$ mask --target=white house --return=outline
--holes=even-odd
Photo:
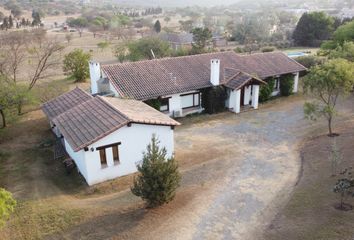
[[[44,112],[50,120],[51,125],[56,135],[61,137],[67,153],[75,163],[79,171],[85,179],[88,184],[91,185],[136,172],[136,164],[142,160],[142,155],[154,134],[160,140],[161,146],[166,148],[169,157],[173,155],[174,151],[174,129],[179,123],[162,113],[154,109],[140,101],[125,99],[96,96],[77,104],[72,104],[73,96],[85,96],[86,93],[82,90],[77,88],[67,93],[62,95],[55,99],[44,104],[42,108]]]
[[[159,59],[144,61],[102,65],[97,62],[90,61],[91,93],[103,95],[108,93],[121,98],[130,98],[142,101],[157,99],[161,105],[160,111],[174,117],[180,117],[189,114],[203,111],[201,93],[203,89],[219,86],[225,86],[228,95],[225,105],[232,112],[239,113],[245,105],[258,109],[259,90],[261,84],[267,84],[268,78],[275,78],[273,97],[279,94],[280,79],[284,75],[292,75],[294,79],[293,91],[297,93],[299,73],[307,69],[281,52],[262,53],[249,55],[239,55],[232,51],[180,57]]]

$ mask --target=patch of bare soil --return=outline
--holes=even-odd
[[[338,164],[338,172],[349,167],[354,165],[353,156],[354,122],[350,119],[341,123],[337,130],[340,135],[333,138],[324,134],[320,136],[309,139],[303,146],[301,151],[303,156],[303,174],[292,194],[291,198],[284,208],[279,213],[268,229],[265,234],[264,239],[274,240],[281,239],[302,239],[307,240],[318,239],[349,240],[353,239],[354,235],[353,221],[354,217],[354,211],[349,211],[354,203],[354,198],[345,198],[344,210],[338,210],[340,207],[340,196],[332,191],[334,185],[341,176],[332,174],[332,163],[329,158],[332,144],[334,139],[341,153],[342,159]]]

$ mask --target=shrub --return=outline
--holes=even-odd
[[[261,51],[264,52],[271,52],[275,51],[275,48],[270,46],[265,47],[261,48]]]
[[[155,109],[160,111],[161,103],[158,99],[152,99],[145,101],[146,104],[154,108]]]
[[[153,134],[151,142],[147,147],[147,151],[144,154],[142,163],[137,166],[139,173],[138,177],[134,180],[134,184],[131,189],[132,193],[146,201],[147,207],[151,208],[159,206],[169,202],[175,197],[176,188],[178,188],[181,177],[178,170],[178,165],[174,158],[166,158],[167,152],[166,148],[160,149],[158,139]]]
[[[227,97],[226,89],[222,86],[218,86],[210,88],[209,88],[202,90],[202,106],[205,110],[206,113],[211,114],[217,113],[223,111],[225,108],[225,101]]]
[[[2,188],[0,188],[0,227],[2,227],[5,223],[6,221],[9,217],[12,212],[13,212],[16,205],[16,200],[14,200],[11,193]]]
[[[288,96],[292,94],[293,93],[293,89],[294,79],[293,75],[289,74],[288,75],[282,76],[280,80],[280,92],[282,96]]]
[[[299,63],[306,67],[306,68],[310,68],[314,66],[319,65],[323,63],[323,58],[315,56],[309,55],[305,56],[297,57],[295,60]]]
[[[268,84],[266,85],[261,85],[260,87],[260,91],[259,98],[260,102],[264,102],[268,101],[271,97],[272,91],[273,93],[273,89],[275,82],[276,81],[272,78],[270,78],[266,80]]]

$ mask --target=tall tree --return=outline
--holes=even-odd
[[[354,64],[344,59],[334,59],[328,61],[322,65],[320,65],[313,67],[308,75],[304,79],[304,92],[315,98],[315,101],[305,103],[304,110],[305,115],[308,119],[315,120],[320,117],[323,117],[327,120],[329,136],[333,136],[332,124],[336,113],[336,109],[337,101],[340,96],[346,96],[353,89],[354,81]]]
[[[146,37],[148,38],[143,38],[133,42],[128,43],[128,50],[129,54],[127,58],[132,61],[137,61],[145,59],[149,59],[160,58],[164,57],[169,56],[171,51],[170,46],[168,43],[163,41],[158,38],[152,37]]]
[[[14,25],[12,15],[9,15],[9,19],[8,17],[9,21],[9,28],[13,28]]]
[[[303,46],[316,47],[320,46],[323,41],[328,40],[332,36],[334,29],[334,18],[325,14],[324,12],[313,12],[311,13],[304,13],[300,19],[297,25],[293,34],[293,38],[296,45]]]
[[[335,32],[333,37],[335,41],[341,44],[342,44],[346,41],[354,41],[354,20],[350,22],[348,22],[338,28]]]
[[[174,158],[168,158],[166,148],[160,148],[158,139],[153,135],[151,142],[147,147],[147,149],[143,156],[142,164],[137,165],[139,176],[134,180],[134,184],[131,190],[133,194],[145,200],[149,208],[157,207],[169,202],[174,199],[177,187],[178,188],[181,177],[178,170],[178,164]]]
[[[88,27],[88,21],[87,19],[83,17],[78,17],[80,18],[71,18],[67,20],[67,22],[70,27],[74,27],[78,32],[81,38],[82,36],[82,34],[85,28]]]
[[[64,67],[63,69],[65,73],[69,74],[70,75],[74,78],[76,82],[82,82],[86,80],[87,77],[88,79],[89,73],[89,68],[88,63],[91,57],[90,53],[86,53],[81,49],[76,49],[66,55],[65,55],[63,63]]]
[[[195,53],[202,53],[205,49],[206,45],[211,41],[212,35],[211,31],[207,28],[194,28],[191,32],[193,35],[193,39],[194,43],[192,45],[194,54]]]
[[[161,24],[159,20],[157,20],[154,25],[154,29],[156,33],[160,33],[161,31]]]

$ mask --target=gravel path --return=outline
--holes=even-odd
[[[247,112],[238,115],[226,114],[220,119],[185,126],[181,131],[176,131],[176,147],[182,151],[189,145],[196,151],[200,151],[198,144],[199,139],[206,139],[212,148],[216,146],[224,152],[215,156],[219,167],[218,176],[209,168],[216,165],[206,165],[208,169],[199,173],[195,170],[184,176],[184,185],[195,184],[199,181],[215,181],[215,187],[208,203],[202,206],[201,217],[196,221],[193,234],[188,235],[197,240],[202,239],[261,239],[262,230],[266,228],[273,217],[277,209],[290,193],[296,182],[300,167],[299,155],[297,149],[307,131],[309,123],[304,120],[302,107],[303,101],[296,96],[286,101],[282,100],[270,105],[262,106],[260,110]],[[184,239],[183,234],[175,238]]]

